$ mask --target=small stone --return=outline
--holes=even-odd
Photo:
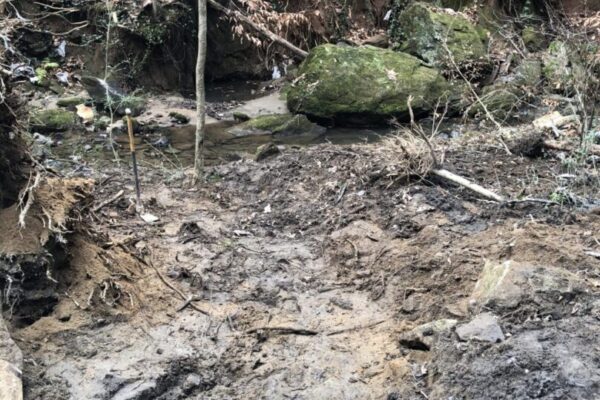
[[[197,374],[189,374],[185,379],[183,383],[183,390],[187,393],[188,393],[202,384],[202,377]]]
[[[401,308],[403,312],[407,313],[411,313],[415,311],[417,307],[415,303],[415,296],[410,296],[403,301],[402,304]]]
[[[357,278],[364,278],[372,275],[372,271],[369,269],[366,269],[362,270],[357,270],[355,274]]]
[[[169,115],[172,121],[176,122],[178,124],[185,124],[189,123],[190,119],[190,118],[178,112],[170,112]]]
[[[347,300],[338,297],[334,297],[330,299],[330,303],[343,309],[347,310],[351,310],[353,309],[353,305],[351,301]]]
[[[70,320],[71,318],[71,313],[65,312],[59,312],[57,316],[57,319],[62,322],[66,322]]]
[[[422,350],[426,351],[430,350],[438,336],[446,332],[449,332],[457,323],[457,321],[453,319],[440,319],[416,327],[410,331],[403,333],[400,337],[400,344],[405,347],[415,350]]]
[[[258,147],[255,154],[254,160],[258,162],[272,156],[279,154],[280,152],[279,148],[274,144],[272,143],[268,143]]]
[[[456,332],[460,340],[464,341],[468,341],[470,340],[496,343],[504,340],[505,338],[501,328],[497,322],[497,317],[490,313],[482,313],[477,316],[470,322],[464,325],[459,326],[456,330]]]
[[[243,122],[247,121],[251,119],[249,115],[243,112],[238,111],[234,111],[236,112],[233,112],[233,117],[235,121],[239,122]]]

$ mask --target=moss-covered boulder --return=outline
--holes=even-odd
[[[229,129],[229,133],[236,137],[242,137],[256,135],[290,135],[315,134],[319,135],[325,132],[324,128],[312,122],[304,115],[297,115],[289,114],[278,114],[262,115],[235,126]]]
[[[30,130],[43,133],[47,133],[67,130],[73,127],[77,123],[76,115],[72,112],[61,109],[49,109],[47,110],[35,111],[30,114],[29,121]]]
[[[450,55],[455,63],[459,65],[469,61],[485,59],[487,51],[486,52],[487,31],[477,27],[461,14],[420,2],[415,2],[402,11],[390,25],[390,36],[398,50],[409,53],[418,57],[433,65],[444,66],[450,64]]]
[[[332,121],[341,125],[363,124],[361,125],[385,124],[393,117],[406,120],[409,116],[407,102],[409,95],[413,97],[412,106],[416,115],[423,115],[434,109],[437,101],[451,95],[451,87],[436,69],[424,66],[420,60],[410,55],[389,50],[367,46],[363,47],[341,47],[327,44],[314,48],[300,68],[299,77],[289,89],[287,95],[288,108],[292,111],[306,114],[319,120]]]

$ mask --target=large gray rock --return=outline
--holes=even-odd
[[[486,262],[471,296],[471,304],[477,307],[500,311],[514,309],[522,303],[533,301],[540,310],[549,309],[555,309],[558,304],[569,301],[588,290],[587,284],[575,274],[561,268],[532,265],[509,260],[502,262]]]
[[[600,354],[600,350],[595,344],[600,324],[597,319],[590,317],[569,317],[564,319],[537,323],[534,329],[524,329],[520,326],[512,324],[512,336],[497,344],[490,346],[486,343],[473,342],[468,346],[461,346],[452,340],[438,342],[434,348],[429,369],[437,372],[430,386],[429,399],[547,399],[596,399],[600,383],[600,372],[597,361]]]

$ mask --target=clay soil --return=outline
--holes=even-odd
[[[306,148],[287,147],[280,155],[261,162],[243,160],[207,168],[207,182],[191,190],[182,172],[145,167],[141,169],[144,210],[160,218],[156,223],[146,223],[134,212],[132,179],[125,165],[96,171],[95,201],[69,236],[68,266],[63,270],[58,302],[49,314],[28,325],[13,328],[12,335],[25,354],[24,381],[26,399],[489,399],[496,398],[593,399],[599,388],[598,308],[577,308],[578,298],[557,298],[555,314],[532,301],[498,317],[506,339],[501,343],[460,342],[452,330],[430,348],[400,344],[400,335],[421,324],[444,318],[467,322],[472,319],[469,298],[486,261],[512,260],[565,269],[580,277],[591,288],[585,295],[597,300],[599,280],[600,218],[593,206],[583,210],[580,203],[562,205],[531,202],[502,204],[486,201],[462,188],[432,178],[396,175],[378,155],[382,144],[343,146],[322,144]],[[497,146],[464,147],[446,154],[445,167],[509,197],[547,198],[556,188],[561,173],[556,155],[540,153],[533,157],[507,155]],[[598,192],[585,181],[577,187],[583,198]],[[122,189],[125,196],[92,212]],[[534,355],[530,335],[536,335]]]

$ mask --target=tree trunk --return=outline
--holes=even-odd
[[[205,121],[205,81],[204,77],[206,57],[207,35],[207,0],[198,0],[198,48],[196,68],[196,107],[197,119],[195,139],[194,179],[193,180],[195,184],[202,173],[204,160],[203,156]]]

